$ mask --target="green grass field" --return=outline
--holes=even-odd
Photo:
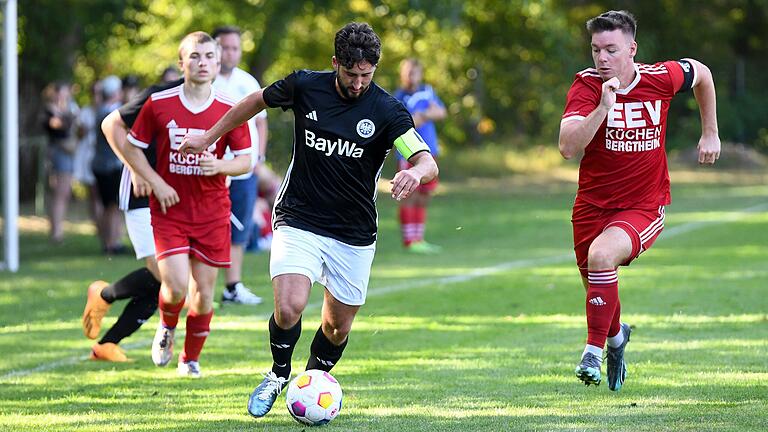
[[[372,431],[601,431],[768,431],[768,188],[759,181],[706,182],[673,173],[674,202],[667,210],[667,228],[653,248],[619,275],[624,319],[636,327],[627,351],[629,376],[621,393],[581,385],[573,373],[585,340],[584,293],[571,254],[570,209],[575,186],[567,182],[535,178],[449,183],[432,207],[428,237],[445,248],[443,254],[432,257],[406,255],[399,246],[394,204],[385,193],[380,195],[380,240],[367,302],[357,318],[345,356],[334,371],[344,390],[344,409],[327,430]],[[118,365],[85,360],[92,342],[83,338],[80,323],[86,285],[95,278],[113,280],[138,266],[131,258],[108,259],[98,254],[94,237],[73,235],[64,247],[50,247],[42,233],[22,235],[22,271],[0,277],[0,430],[25,431],[297,431],[303,428],[288,415],[282,396],[267,417],[256,421],[246,414],[247,397],[270,364],[266,321],[272,305],[218,307],[201,361],[205,378],[198,380],[179,379],[174,368],[155,368],[150,361],[149,348],[157,317],[123,344],[135,362]],[[304,333],[293,360],[294,371],[304,367],[311,337],[318,325],[321,289],[316,286],[304,320]],[[266,255],[248,255],[246,281],[260,295],[271,299]],[[110,325],[124,305],[117,304],[104,322]]]

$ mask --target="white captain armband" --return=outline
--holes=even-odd
[[[422,151],[429,151],[429,147],[420,135],[416,132],[415,128],[411,128],[394,141],[394,145],[405,159],[408,159],[415,154]]]

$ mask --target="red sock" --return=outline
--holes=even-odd
[[[587,315],[588,333],[587,344],[602,348],[604,347],[614,316],[619,301],[618,296],[618,278],[616,270],[590,270],[588,278],[589,286],[587,292],[586,311]]]
[[[609,337],[616,336],[621,330],[621,322],[620,318],[621,312],[621,305],[617,298],[617,302],[610,328],[608,334]]]
[[[414,242],[414,212],[415,208],[408,206],[401,206],[399,209],[399,216],[401,227],[402,236],[403,244],[407,246]]]
[[[413,207],[413,218],[415,229],[415,236],[414,241],[423,241],[424,237],[426,216],[426,207]]]
[[[262,215],[263,218],[265,222],[264,226],[261,227],[260,232],[261,236],[263,237],[267,235],[272,233],[272,221],[271,217],[272,213],[271,209],[269,210],[265,210]]]
[[[187,314],[186,327],[186,332],[184,348],[180,355],[180,362],[198,361],[201,352],[204,344],[210,332],[210,324],[213,314],[213,309],[206,314],[199,315],[191,311]]]
[[[159,307],[162,325],[169,329],[175,329],[178,323],[179,318],[179,314],[183,307],[186,299],[184,299],[176,305],[165,302],[161,292],[159,296]]]

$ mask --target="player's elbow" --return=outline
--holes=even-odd
[[[697,70],[698,76],[698,80],[697,84],[704,84],[708,86],[714,86],[714,81],[713,76],[710,69],[705,65],[699,62],[699,66]]]
[[[115,124],[115,119],[113,115],[113,113],[111,113],[105,117],[102,121],[100,125],[102,133],[106,136],[109,136]]]
[[[143,150],[137,146],[131,145],[127,145],[120,148],[122,153],[129,163],[133,163],[138,155],[143,155]]]
[[[570,146],[561,138],[559,142],[559,150],[561,155],[564,159],[569,160],[576,156],[576,153],[574,149]]]
[[[690,58],[686,58],[693,66],[695,70],[696,80],[693,87],[697,87],[701,85],[708,85],[713,84],[713,76],[710,69],[704,64],[697,60]]]
[[[577,156],[583,148],[579,143],[580,139],[579,128],[581,123],[577,122],[567,122],[565,123],[561,123],[561,125],[558,137],[558,144],[560,153],[564,159],[569,160]]]

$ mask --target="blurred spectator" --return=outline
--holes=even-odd
[[[160,78],[161,83],[169,83],[177,80],[181,77],[178,69],[174,66],[170,66],[165,69],[161,75],[161,80]]]
[[[124,103],[134,98],[141,91],[139,78],[136,75],[130,74],[125,76],[122,80],[122,100]]]
[[[96,81],[91,87],[91,103],[80,110],[78,118],[78,135],[80,139],[74,157],[74,179],[85,187],[87,195],[89,214],[97,229],[101,232],[100,222],[103,209],[99,196],[91,166],[95,152],[97,128],[96,118],[98,109],[102,102],[102,96],[101,81]]]
[[[231,228],[230,267],[225,270],[225,289],[222,293],[222,302],[228,302],[254,305],[261,302],[261,298],[253,294],[242,282],[243,256],[252,232],[252,215],[256,204],[258,181],[253,169],[259,162],[263,162],[262,156],[266,150],[267,136],[267,112],[263,110],[248,121],[252,147],[251,170],[243,175],[232,177],[229,189],[232,215],[242,224],[233,223]],[[239,28],[232,26],[223,26],[215,29],[212,35],[219,44],[221,51],[220,71],[213,84],[215,89],[228,95],[235,101],[239,101],[261,88],[257,80],[248,73],[238,67],[242,58],[241,33]],[[234,155],[228,152],[223,159],[232,159]]]
[[[278,191],[282,182],[282,178],[278,175],[265,164],[259,164],[254,168],[254,172],[258,179],[258,198],[253,213],[253,219],[254,223],[248,245],[247,250],[251,252],[266,251],[271,249],[272,235],[272,211]]]
[[[78,112],[78,108],[71,96],[71,89],[69,83],[55,83],[47,86],[43,93],[43,98],[45,102],[45,116],[44,127],[48,135],[49,181],[51,196],[48,207],[50,222],[50,238],[53,243],[59,243],[63,241],[63,224],[71,194],[71,185],[74,168],[74,155],[78,144],[76,131]]]
[[[104,209],[100,224],[100,236],[104,252],[108,254],[118,254],[127,253],[127,248],[122,244],[123,230],[122,212],[118,209],[118,196],[122,171],[122,163],[112,150],[100,128],[96,135],[96,149],[92,164],[92,168],[96,181],[100,198]],[[122,84],[120,79],[113,75],[105,78],[102,82],[102,92],[103,102],[98,110],[96,119],[99,126],[108,114],[122,105]]]
[[[415,57],[403,60],[400,66],[401,87],[394,92],[393,96],[404,104],[412,116],[416,130],[429,147],[431,155],[437,160],[439,152],[437,133],[434,122],[442,120],[446,117],[447,112],[443,103],[430,85],[423,83],[423,66]],[[401,226],[403,245],[409,252],[424,254],[438,253],[442,247],[424,241],[424,237],[427,218],[427,208],[431,198],[438,184],[438,178],[418,187],[415,192],[399,203],[399,218]],[[398,170],[405,170],[413,166],[397,152]]]

